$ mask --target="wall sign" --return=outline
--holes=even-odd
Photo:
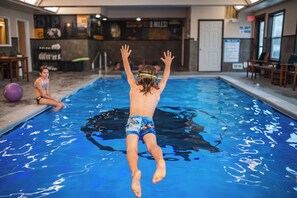
[[[238,39],[224,39],[224,62],[238,62],[239,60],[239,54],[240,40]]]

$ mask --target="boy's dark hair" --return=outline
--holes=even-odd
[[[151,93],[151,88],[159,89],[158,83],[157,78],[158,80],[158,74],[156,69],[155,68],[155,67],[149,65],[145,65],[138,73],[138,85],[142,85],[143,89],[139,92],[144,92],[144,94],[145,96],[148,92]]]

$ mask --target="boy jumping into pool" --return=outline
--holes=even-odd
[[[128,45],[121,46],[121,53],[124,67],[127,77],[128,84],[130,85],[130,112],[128,121],[126,125],[126,147],[128,164],[132,174],[132,182],[131,187],[134,193],[137,197],[141,197],[141,186],[140,184],[141,172],[138,168],[138,140],[140,139],[144,141],[148,150],[152,155],[156,162],[156,170],[151,181],[155,184],[163,179],[166,174],[166,168],[161,148],[157,145],[156,134],[154,127],[154,123],[152,118],[156,107],[160,99],[160,96],[165,87],[170,74],[170,69],[171,63],[174,57],[168,49],[164,54],[164,58],[160,58],[165,64],[164,74],[159,84],[157,80],[157,72],[155,68],[151,66],[144,66],[138,73],[138,78],[136,82],[131,70],[128,59],[131,53]]]

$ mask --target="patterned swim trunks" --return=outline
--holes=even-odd
[[[152,119],[148,117],[140,116],[137,115],[129,117],[128,121],[126,125],[126,136],[130,134],[134,134],[138,135],[140,139],[142,139],[144,135],[149,134],[147,133],[152,133],[156,135],[156,132],[154,127],[154,123]]]

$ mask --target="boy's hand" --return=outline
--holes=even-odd
[[[128,58],[130,55],[132,50],[129,50],[129,45],[126,45],[125,43],[125,45],[121,47],[121,50],[122,58]]]
[[[167,50],[167,52],[164,52],[164,58],[161,57],[161,59],[165,64],[166,65],[171,65],[172,60],[176,57],[172,56],[171,51]]]

